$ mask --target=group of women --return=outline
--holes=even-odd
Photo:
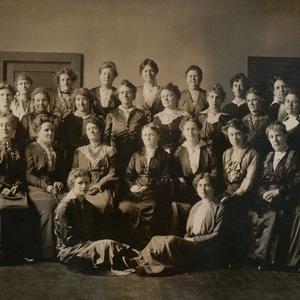
[[[136,270],[142,274],[158,274],[206,265],[240,266],[250,262],[260,268],[278,268],[297,272],[300,266],[300,205],[298,201],[300,138],[300,98],[282,77],[276,76],[272,82],[273,98],[268,102],[255,87],[250,87],[246,76],[242,73],[232,76],[231,83],[234,99],[224,106],[226,94],[221,84],[215,84],[207,91],[201,88],[202,72],[200,67],[192,65],[185,72],[187,89],[181,92],[172,82],[162,87],[157,84],[158,66],[152,59],[144,59],[139,69],[144,84],[139,87],[124,79],[116,89],[112,84],[118,75],[114,62],[104,62],[99,69],[100,85],[90,90],[86,88],[72,89],[77,76],[70,68],[62,68],[55,77],[58,87],[56,96],[51,98],[46,88],[38,87],[31,91],[34,82],[28,74],[18,74],[14,87],[4,82],[0,83],[0,207],[2,231],[0,249],[0,264],[15,256],[30,262],[38,258],[46,260],[57,257],[61,263],[85,266],[90,270],[113,270],[117,272]],[[15,236],[16,241],[22,232],[29,237],[20,248],[18,243],[6,242],[5,231],[13,226],[6,226],[6,212],[14,213],[21,209],[27,212],[26,225]],[[16,227],[19,220],[13,219]]]

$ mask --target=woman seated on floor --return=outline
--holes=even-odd
[[[54,226],[53,219],[54,211],[60,199],[65,188],[64,184],[65,178],[65,170],[66,168],[64,152],[62,148],[54,142],[54,127],[53,120],[42,114],[37,116],[33,124],[33,128],[37,136],[36,141],[28,145],[25,152],[26,168],[26,180],[28,184],[28,193],[32,208],[36,213],[39,224],[38,226],[41,243],[41,254],[43,259],[52,259],[55,254],[55,247]]]
[[[68,178],[68,186],[70,191],[62,201],[58,204],[55,215],[55,230],[58,240],[57,246],[58,254],[58,258],[61,263],[77,268],[80,271],[90,273],[96,273],[100,272],[109,273],[116,275],[125,275],[135,271],[127,269],[122,259],[122,256],[128,257],[137,256],[137,251],[124,244],[111,240],[109,233],[101,231],[101,219],[97,210],[85,197],[89,190],[92,175],[89,170],[77,168],[71,171]]]
[[[194,181],[194,184],[200,199],[192,208],[189,215],[186,226],[186,233],[184,238],[172,235],[168,236],[154,236],[145,248],[142,250],[137,258],[125,258],[127,265],[136,268],[139,274],[148,275],[164,275],[176,272],[185,271],[194,268],[213,266],[220,263],[221,255],[221,244],[223,212],[223,206],[219,202],[216,195],[215,184],[215,177],[208,173],[204,173],[197,176]]]
[[[135,153],[132,157],[128,165],[126,172],[127,193],[124,196],[119,205],[120,210],[128,221],[129,225],[129,233],[132,237],[130,238],[133,244],[139,249],[144,247],[154,235],[168,233],[171,214],[170,183],[169,160],[169,154],[159,146],[160,128],[151,122],[143,127],[142,132],[142,137],[144,148],[140,151]]]
[[[84,120],[84,125],[87,137],[89,141],[88,145],[77,148],[74,154],[73,164],[73,168],[83,168],[89,170],[92,175],[92,181],[90,185],[89,190],[85,198],[102,212],[107,212],[111,210],[113,206],[113,202],[115,194],[114,188],[114,184],[117,180],[116,173],[116,150],[110,146],[104,145],[102,141],[104,128],[104,124],[103,120],[96,117],[91,117]]]

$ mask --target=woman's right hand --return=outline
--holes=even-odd
[[[185,190],[187,186],[187,184],[184,178],[182,177],[180,177],[179,180],[181,189]]]
[[[140,191],[140,187],[137,185],[133,185],[130,189],[131,192],[134,193],[138,193]]]
[[[46,190],[47,190],[48,193],[55,195],[58,193],[57,189],[53,186],[52,185],[48,185]]]

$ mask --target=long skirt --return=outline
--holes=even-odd
[[[39,240],[37,243],[41,244],[41,256],[45,259],[49,259],[54,258],[56,253],[55,248],[56,244],[56,240],[54,232],[54,212],[59,200],[63,198],[63,194],[55,196],[55,197],[41,188],[33,186],[28,186],[28,194],[30,201],[30,205],[36,214],[37,221],[39,225],[39,231],[38,236]]]
[[[171,210],[172,212],[171,203],[168,196],[153,191],[146,191],[142,193],[129,194],[127,198],[120,202],[119,208],[128,225],[129,243],[134,245],[138,249],[142,249],[150,240],[152,236],[168,234],[170,228],[171,218]]]
[[[139,267],[148,275],[167,275],[173,273],[181,272],[189,270],[193,268],[199,268],[204,266],[208,266],[209,262],[213,262],[219,261],[220,255],[218,244],[216,240],[208,240],[201,242],[193,242],[174,235],[168,236],[154,236],[145,248],[140,253],[137,259],[135,259]]]
[[[59,261],[63,264],[69,265],[74,267],[78,267],[78,265],[84,266],[88,269],[94,269],[96,273],[100,272],[104,275],[126,275],[131,273],[135,270],[130,269],[126,269],[122,271],[117,271],[119,268],[119,263],[122,256],[127,257],[132,257],[138,255],[138,251],[134,250],[130,246],[108,239],[101,240],[93,241],[88,241],[69,247],[64,247],[59,250],[58,257]]]

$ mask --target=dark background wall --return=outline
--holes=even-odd
[[[253,0],[111,0],[0,0],[0,51],[78,52],[84,54],[84,85],[89,88],[97,84],[97,70],[100,63],[106,60],[116,61],[120,74],[116,81],[116,85],[122,78],[127,78],[137,84],[141,83],[137,67],[145,57],[153,58],[159,65],[160,69],[158,80],[161,84],[172,81],[184,89],[184,69],[191,64],[198,64],[203,68],[204,74],[203,87],[207,88],[211,83],[218,82],[224,85],[228,92],[228,101],[231,96],[228,81],[231,75],[237,72],[247,72],[247,56],[271,56],[296,57],[300,56],[300,1]]]

